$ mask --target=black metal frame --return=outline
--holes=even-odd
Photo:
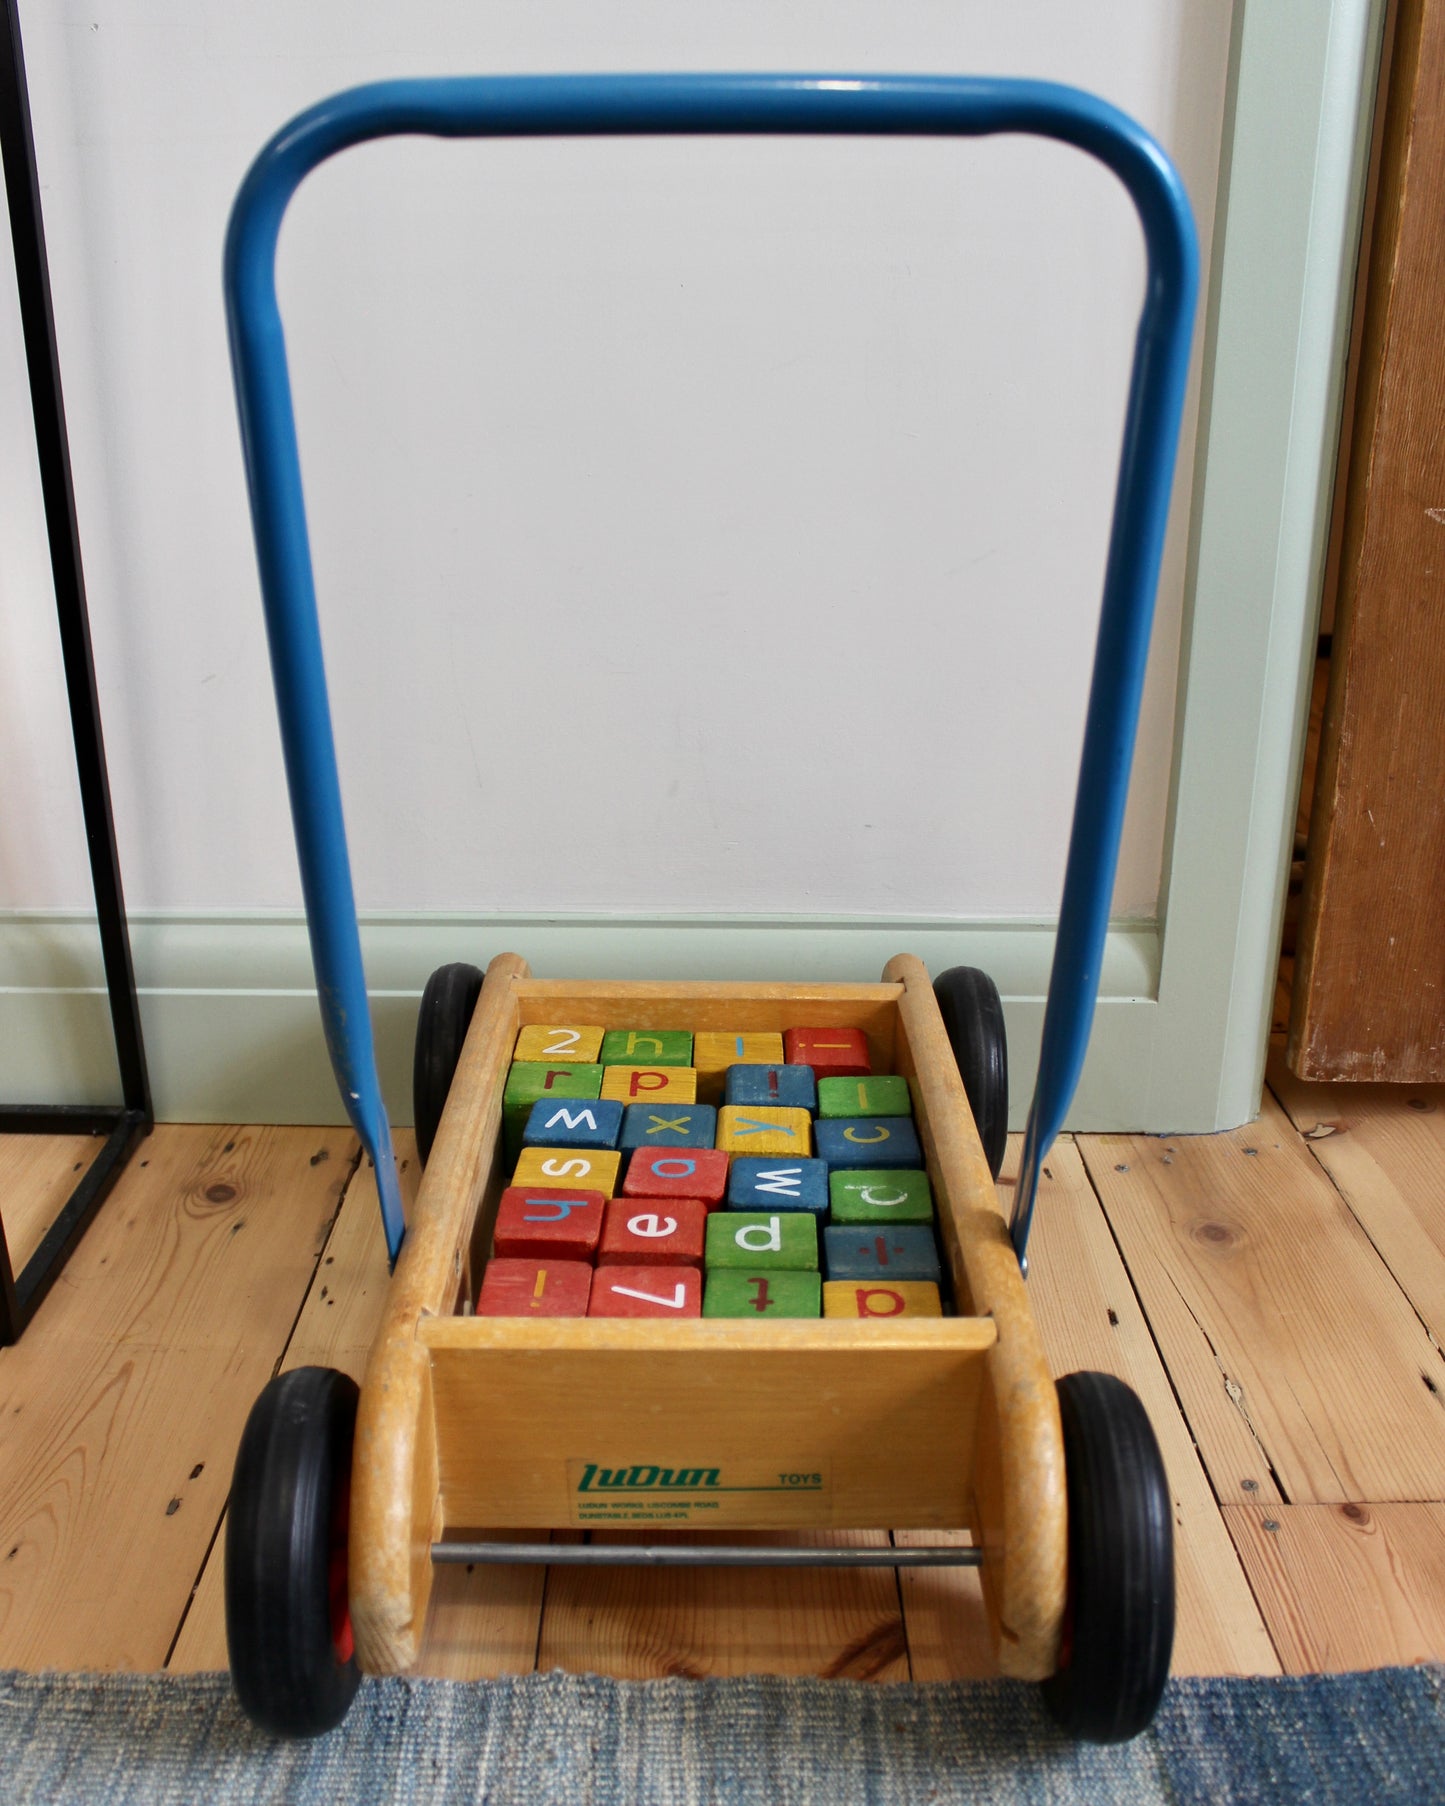
[[[17,2],[5,0],[5,28],[0,37],[0,140],[63,659],[103,958],[123,1099],[116,1107],[48,1106],[0,1107],[0,1133],[104,1134],[105,1142],[18,1278],[13,1271],[0,1208],[0,1346],[17,1341],[141,1138],[154,1122],[119,868],[88,620]]]

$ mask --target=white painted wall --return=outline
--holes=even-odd
[[[282,240],[282,283],[360,899],[367,908],[743,911],[1038,918],[1056,909],[1141,261],[1131,209],[1110,178],[1073,152],[1004,139],[974,144],[735,142],[382,146],[349,153],[304,186]],[[412,1],[411,5],[32,0],[22,10],[96,646],[128,900],[142,912],[287,907],[298,900],[226,358],[218,269],[226,212],[247,162],[280,121],[329,90],[392,74],[554,69],[833,68],[1028,74],[1091,87],[1142,119],[1180,164],[1209,244],[1230,12],[1219,0],[1024,0],[1005,8],[977,0],[761,0],[705,10],[649,0]],[[9,270],[0,279],[0,909],[88,905]],[[1176,510],[1117,909],[1153,915],[1168,785],[1185,527]]]

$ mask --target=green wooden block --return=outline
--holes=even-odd
[[[658,1067],[675,1066],[687,1067],[692,1064],[693,1037],[690,1031],[633,1030],[608,1030],[604,1035],[599,1058],[602,1066],[615,1065]]]
[[[911,1098],[907,1081],[899,1075],[873,1075],[853,1077],[829,1077],[818,1080],[818,1115],[822,1118],[902,1117],[912,1115]]]
[[[705,1318],[818,1318],[821,1314],[821,1278],[818,1272],[786,1271],[747,1272],[729,1269],[720,1269],[707,1273],[702,1313]]]
[[[514,1165],[522,1147],[522,1138],[533,1104],[548,1098],[600,1099],[603,1071],[601,1064],[552,1064],[537,1062],[514,1062],[510,1068],[504,1089],[503,1100],[504,1139],[509,1168]]]
[[[819,1260],[816,1221],[811,1213],[788,1210],[774,1213],[721,1210],[709,1214],[705,1250],[705,1265],[709,1272],[714,1269],[730,1269],[756,1273],[782,1271],[817,1271]]]
[[[874,1223],[930,1223],[933,1217],[931,1190],[926,1174],[918,1170],[883,1170],[833,1171],[829,1179],[831,1221],[843,1224]]]

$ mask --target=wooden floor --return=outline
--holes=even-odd
[[[1445,1657],[1445,1090],[1310,1087],[1274,1069],[1257,1124],[1213,1138],[1079,1137],[1052,1152],[1032,1254],[1031,1297],[1056,1371],[1099,1367],[1124,1375],[1144,1396],[1163,1446],[1176,1501],[1180,1603],[1175,1671],[1186,1674],[1334,1670]],[[229,1470],[247,1408],[277,1366],[324,1362],[360,1373],[386,1284],[373,1185],[346,1130],[165,1126],[142,1149],[19,1346],[0,1351],[0,1668],[192,1670],[225,1666],[218,1571]],[[424,1668],[463,1678],[552,1666],[635,1677],[776,1671],[887,1680],[988,1674],[976,1579],[967,1569],[830,1573],[576,1571],[569,1569],[441,1570]],[[86,1139],[0,1138],[0,1207],[19,1264],[94,1151]]]

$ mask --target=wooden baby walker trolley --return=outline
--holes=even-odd
[[[1131,119],[1077,90],[1016,79],[735,75],[438,79],[375,84],[327,100],[286,125],[252,165],[234,209],[225,252],[228,314],[255,533],[306,906],[328,1047],[349,1115],[374,1163],[393,1278],[363,1385],[316,1367],[273,1379],[250,1414],[235,1467],[226,1540],[226,1625],[236,1693],[254,1721],[285,1735],[318,1734],[342,1720],[360,1679],[414,1664],[437,1561],[978,1565],[1001,1672],[1040,1683],[1057,1719],[1082,1738],[1119,1740],[1149,1724],[1169,1670],[1174,1613],[1171,1499],[1156,1441],[1136,1395],[1102,1373],[1051,1378],[1025,1293],[1025,1248],[1043,1161],[1074,1095],[1093,1016],[1186,380],[1197,263],[1189,204],[1168,158]],[[387,135],[814,134],[975,135],[1043,134],[1091,153],[1116,173],[1136,204],[1147,244],[1148,277],[1132,375],[1077,798],[1038,1075],[1010,1217],[996,1192],[1007,1124],[1005,1026],[996,987],[971,967],[930,977],[905,954],[869,984],[542,982],[517,955],[440,969],[426,985],[417,1029],[414,1103],[424,1178],[407,1226],[377,1077],[326,690],[274,265],[283,212],[305,173],[342,148]],[[797,1547],[787,1532],[884,1527],[972,1530],[972,1547]],[[549,1530],[623,1527],[658,1539],[549,1544]],[[728,1546],[729,1532],[778,1531],[777,1544]],[[482,1540],[487,1525],[537,1533],[531,1542]],[[708,1540],[666,1540],[677,1529],[718,1533]]]

